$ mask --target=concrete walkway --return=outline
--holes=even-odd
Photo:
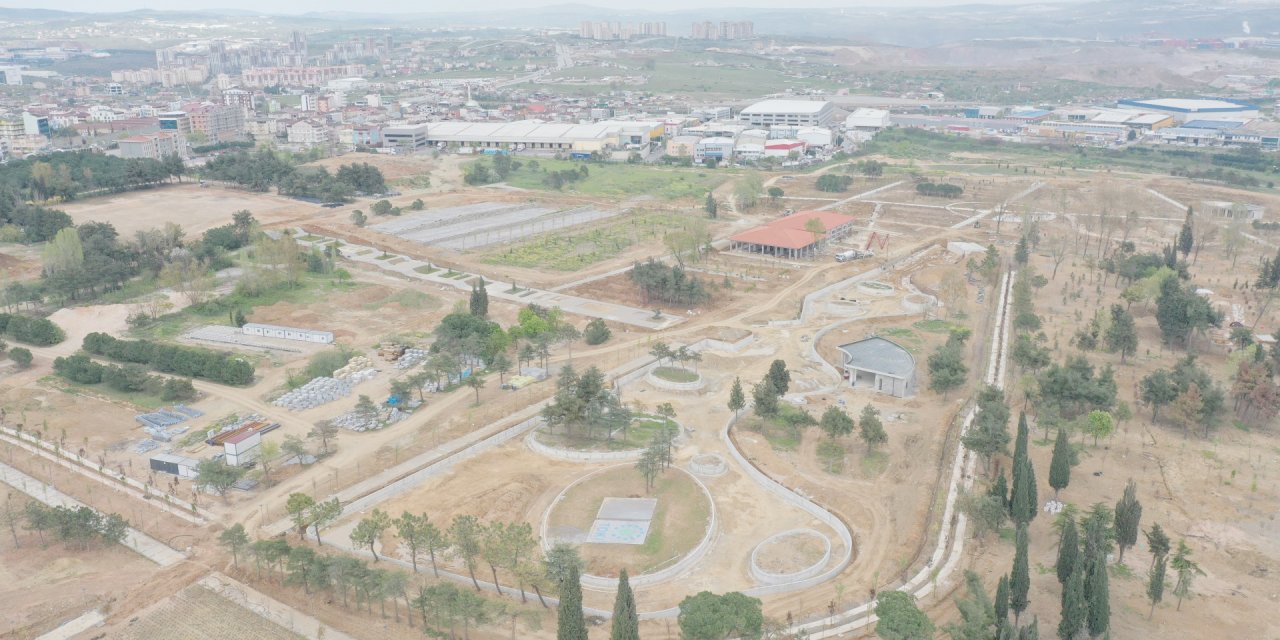
[[[37,640],[68,640],[83,632],[100,625],[104,622],[105,618],[100,611],[95,609],[87,612],[38,637]]]
[[[13,487],[49,506],[61,506],[69,508],[77,508],[86,505],[24,473],[0,462],[0,481]],[[185,556],[151,537],[133,528],[129,528],[122,544],[161,566],[166,567],[183,561]]]
[[[818,211],[823,211],[833,209],[843,205],[847,203],[863,199],[867,197],[903,184],[906,180],[900,180],[895,182],[864,192],[846,198],[817,208]]]
[[[220,572],[214,572],[199,580],[198,584],[210,590],[269,621],[312,640],[355,640],[351,636],[326,625],[317,619],[272,598]]]
[[[511,284],[476,275],[485,278],[489,298],[509,301],[522,305],[533,303],[546,307],[556,307],[566,312],[593,318],[600,318],[653,330],[662,330],[679,323],[684,319],[668,313],[655,317],[653,311],[549,291],[522,287],[515,293],[510,292]],[[385,259],[380,259],[384,254],[380,249],[339,240],[344,244],[339,250],[342,257],[367,264],[417,280],[441,286],[470,291],[471,274],[452,278],[443,276],[446,270],[439,270],[432,273],[420,273],[417,269],[430,266],[428,262],[394,254]],[[321,236],[321,240],[307,241],[300,239],[307,233],[298,229],[299,244],[310,246],[320,246],[337,239]],[[397,257],[399,262],[390,264]]]

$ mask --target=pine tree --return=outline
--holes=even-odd
[[[1088,603],[1087,624],[1088,632],[1092,638],[1098,638],[1108,631],[1110,622],[1109,589],[1109,579],[1107,571],[1105,555],[1099,555],[1093,562],[1086,576],[1087,599]]]
[[[582,604],[582,596],[579,567],[575,564],[571,564],[560,586],[560,600],[557,611],[557,640],[588,640]]]
[[[740,378],[735,377],[728,401],[728,408],[737,415],[745,406],[745,397]]]
[[[1122,497],[1116,504],[1114,516],[1114,525],[1116,540],[1119,550],[1118,562],[1123,564],[1125,550],[1136,543],[1142,512],[1142,506],[1136,497],[1136,484],[1131,478],[1127,484]]]
[[[1179,546],[1172,559],[1171,564],[1176,573],[1176,580],[1173,593],[1178,599],[1177,609],[1179,612],[1183,599],[1191,595],[1191,586],[1195,576],[1204,573],[1196,563],[1190,559],[1191,549],[1186,545],[1185,540],[1180,540]]]
[[[1015,623],[1017,622],[1021,614],[1027,607],[1029,603],[1028,593],[1030,585],[1028,551],[1029,537],[1027,523],[1022,523],[1018,525],[1016,536],[1016,551],[1009,583],[1010,600],[1009,605],[1015,616]]]
[[[1074,640],[1084,627],[1086,622],[1088,605],[1084,585],[1084,570],[1079,567],[1073,567],[1065,584],[1062,597],[1061,618],[1058,628],[1058,636],[1060,640]]]
[[[777,394],[780,397],[785,395],[789,389],[790,375],[785,362],[781,359],[777,359],[772,362],[769,370],[766,376],[771,383]]]
[[[1151,568],[1154,568],[1156,559],[1167,556],[1171,548],[1170,540],[1158,523],[1152,525],[1151,529],[1146,532],[1147,543],[1153,559]]]
[[[1002,506],[1007,511],[1011,509],[1011,503],[1009,499],[1009,488],[1004,473],[999,473],[997,477],[988,490],[988,494],[999,499]]]
[[[630,586],[627,570],[623,568],[620,573],[618,590],[615,599],[610,640],[639,640],[638,625],[638,616],[633,593]]]
[[[1015,248],[1014,257],[1015,263],[1021,266],[1027,264],[1029,256],[1029,249],[1027,237],[1024,234],[1019,240]]]
[[[1059,546],[1056,564],[1056,572],[1060,584],[1066,584],[1077,562],[1079,551],[1078,531],[1074,520],[1068,519],[1059,540]]]
[[[1010,605],[1010,588],[1009,577],[1005,575],[1001,575],[999,579],[993,605],[997,624],[1000,625],[1007,622]]]
[[[1165,585],[1165,581],[1167,569],[1167,559],[1165,555],[1152,558],[1155,564],[1150,573],[1149,580],[1146,593],[1151,603],[1148,620],[1152,618],[1156,605],[1162,602]]]
[[[1069,485],[1070,477],[1070,446],[1065,429],[1059,428],[1055,442],[1049,472],[1049,484],[1055,490],[1054,499],[1057,500],[1060,490],[1064,489]]]

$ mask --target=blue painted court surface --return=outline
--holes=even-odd
[[[647,536],[656,507],[657,500],[646,498],[611,498],[604,499],[586,539],[586,543],[611,544],[643,544]]]

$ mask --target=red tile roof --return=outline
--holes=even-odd
[[[730,238],[734,241],[792,249],[802,249],[815,243],[814,233],[805,229],[806,223],[813,218],[819,220],[827,231],[855,221],[855,217],[828,211],[802,211],[735,235]]]

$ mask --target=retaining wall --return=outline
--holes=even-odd
[[[807,579],[821,572],[830,560],[832,552],[830,539],[816,530],[805,528],[796,528],[779,533],[767,538],[756,546],[752,552],[750,562],[750,572],[753,578],[763,584],[772,585]],[[767,571],[760,567],[758,558],[761,547],[789,536],[806,535],[819,538],[824,542],[825,548],[823,556],[813,564],[799,571],[779,574]]]
[[[550,446],[538,440],[536,428],[525,437],[524,442],[527,447],[535,452],[550,458],[574,462],[607,462],[634,461],[641,458],[646,449],[642,448],[619,451],[581,451]]]
[[[685,392],[698,391],[706,385],[706,379],[699,374],[697,380],[685,383],[666,380],[659,377],[654,373],[656,366],[647,372],[645,379],[652,386],[672,391]]]

